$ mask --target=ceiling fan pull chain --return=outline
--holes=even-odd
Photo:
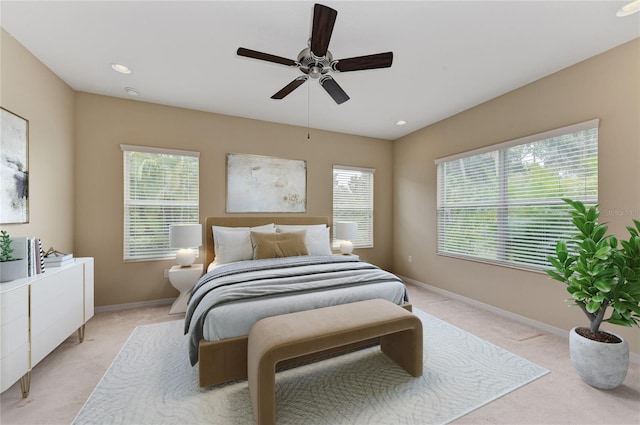
[[[307,130],[307,139],[310,140],[310,103],[311,105],[310,99],[310,95],[311,91],[310,88],[311,84],[307,85],[308,89],[308,111]]]

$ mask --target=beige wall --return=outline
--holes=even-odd
[[[312,130],[311,139],[307,140],[307,129],[226,116],[78,92],[76,98],[76,250],[79,254],[96,257],[96,305],[101,306],[144,301],[175,297],[178,293],[163,276],[163,270],[170,267],[175,261],[122,263],[123,207],[123,177],[121,144],[127,144],[200,151],[200,219],[212,215],[225,215],[225,164],[227,153],[246,153],[307,160],[307,215],[332,215],[332,164],[375,167],[375,248],[356,250],[361,257],[388,269],[391,264],[391,212],[392,142],[383,140]]]
[[[1,225],[2,229],[8,231],[11,236],[23,236],[32,235],[41,238],[45,251],[50,245],[61,251],[69,252],[73,250],[74,224],[74,197],[73,184],[74,162],[74,91],[27,51],[8,33],[0,28],[0,105],[5,108],[29,121],[29,165],[29,223],[25,224]]]
[[[434,159],[595,118],[600,118],[599,143],[599,197],[603,219],[610,223],[610,230],[626,238],[625,226],[631,224],[631,218],[640,220],[640,120],[640,38],[628,43],[402,138],[394,142],[394,211],[394,271],[404,276],[567,330],[577,325],[581,326],[588,323],[582,312],[576,308],[568,308],[564,300],[569,296],[563,285],[547,278],[545,274],[518,270],[440,256],[436,252],[436,172]],[[629,338],[632,351],[640,353],[640,334],[637,329],[604,326]],[[408,262],[408,255],[413,255],[413,263]]]

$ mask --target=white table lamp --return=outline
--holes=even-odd
[[[176,259],[179,265],[183,267],[189,267],[195,262],[196,256],[196,252],[193,251],[192,247],[199,247],[202,243],[202,228],[201,224],[172,224],[170,227],[170,246],[173,248],[180,248],[176,255]]]
[[[344,255],[350,255],[353,250],[353,245],[352,241],[357,239],[358,228],[356,222],[335,222],[336,230],[336,239],[342,240],[340,247],[340,252]]]

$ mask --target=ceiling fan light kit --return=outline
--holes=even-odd
[[[297,61],[241,47],[237,51],[237,55],[298,68],[304,75],[297,77],[270,98],[281,100],[310,78],[317,79],[319,83],[338,105],[348,101],[349,97],[329,73],[334,72],[346,72],[391,67],[394,53],[390,52],[362,56],[338,60],[334,60],[332,55],[328,48],[337,15],[337,10],[315,3],[313,15],[312,32],[307,47],[298,54]]]

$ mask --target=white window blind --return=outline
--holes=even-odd
[[[333,165],[333,222],[345,221],[350,222],[356,222],[358,226],[358,238],[352,242],[355,248],[368,248],[373,247],[373,211],[374,169],[361,168]],[[333,239],[335,240],[335,225]]]
[[[178,249],[169,247],[169,225],[176,223],[199,223],[199,152],[184,151],[125,145],[121,145],[124,162],[124,261],[151,260],[173,258]]]
[[[438,253],[536,270],[548,268],[547,255],[553,255],[557,239],[565,238],[574,231],[568,212],[570,208],[560,199],[569,198],[591,204],[598,203],[598,119],[582,123],[473,151],[437,160],[438,184],[437,204],[438,224]]]

